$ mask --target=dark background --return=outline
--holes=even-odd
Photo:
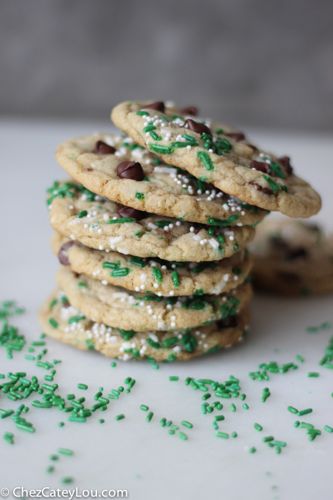
[[[120,100],[131,98],[171,99],[183,104],[198,104],[203,113],[236,124],[292,129],[333,130],[333,0],[226,0],[0,0],[0,115],[63,117],[107,118],[111,107]]]

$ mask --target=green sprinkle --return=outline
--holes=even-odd
[[[144,193],[140,192],[136,192],[135,197],[135,198],[139,200],[143,200],[145,196],[144,197]]]
[[[310,378],[316,378],[320,377],[320,373],[318,372],[309,372],[307,376]]]
[[[70,317],[68,320],[68,324],[75,324],[86,319],[86,317],[82,315],[77,315]]]
[[[181,431],[178,432],[178,436],[181,440],[185,441],[188,440],[188,436],[183,432]]]
[[[242,408],[245,410],[249,410],[250,407],[249,406],[247,403],[243,403]]]
[[[131,257],[130,258],[130,263],[137,267],[144,268],[146,266],[146,262],[142,258],[134,256],[133,256]]]
[[[197,153],[197,157],[202,164],[205,169],[209,171],[214,170],[214,166],[212,161],[208,153],[204,151],[200,151]]]
[[[288,406],[287,409],[290,413],[295,414],[297,414],[298,416],[299,412],[298,409],[292,406]]]
[[[162,140],[162,138],[158,133],[157,135],[156,131],[151,131],[149,134],[152,139],[156,141],[158,141]]]
[[[51,465],[47,467],[46,472],[49,474],[53,473],[55,471],[55,467],[52,465]]]
[[[149,116],[149,112],[141,110],[140,110],[136,112],[136,115],[141,116]]]
[[[146,417],[146,421],[149,422],[151,422],[152,418],[153,420],[154,413],[151,411],[150,410]]]
[[[333,433],[333,427],[328,425],[325,425],[324,428],[325,431],[329,433]]]
[[[157,144],[149,144],[148,146],[149,150],[157,154],[172,154],[173,152],[173,148],[172,146],[168,146]]]
[[[224,439],[229,439],[229,434],[225,432],[219,431],[218,431],[215,433],[216,437]]]
[[[302,363],[306,360],[305,359],[302,355],[298,354],[295,356],[296,360],[297,360]]]
[[[119,329],[119,333],[122,338],[127,341],[134,337],[136,334],[136,332],[132,330],[129,330]]]
[[[263,177],[267,183],[274,194],[279,193],[277,192],[283,191],[287,192],[288,190],[287,186],[276,182],[271,177],[267,175],[263,175]]]
[[[111,363],[111,367],[114,368],[117,366],[117,362],[116,361],[112,361]]]
[[[77,218],[83,218],[87,216],[88,215],[88,211],[86,210],[82,210],[77,214]]]
[[[217,422],[222,421],[226,420],[225,419],[224,415],[216,415],[214,418],[214,420]]]
[[[161,284],[163,280],[163,275],[161,269],[157,267],[152,267],[152,274],[155,280],[158,284]]]
[[[189,145],[194,146],[198,145],[197,141],[195,137],[189,134],[183,134],[182,137]]]
[[[81,423],[85,423],[86,421],[86,417],[77,416],[75,415],[71,415],[68,420],[72,422]]]
[[[272,160],[269,165],[272,176],[273,175],[280,178],[284,179],[286,178],[286,174],[283,171],[279,164],[273,161]]]
[[[184,420],[181,422],[181,426],[182,425],[187,428],[190,429],[191,429],[193,428],[193,424],[191,422]]]
[[[87,282],[83,280],[80,280],[78,283],[78,287],[81,288],[88,288]]]
[[[53,317],[49,318],[48,323],[49,321],[50,326],[52,326],[52,328],[57,329],[59,327],[59,323],[53,318],[51,318]]]
[[[127,276],[130,272],[130,269],[128,268],[117,268],[112,270],[111,275],[113,277],[123,277]]]
[[[237,410],[237,408],[235,404],[233,402],[230,406],[230,410],[233,412],[236,412]]]
[[[265,387],[262,392],[261,398],[262,402],[266,402],[267,399],[271,396],[270,389],[267,387]]]
[[[309,414],[313,412],[313,409],[312,408],[308,408],[303,410],[298,411],[298,414],[299,416],[303,416]]]
[[[14,412],[14,410],[8,410],[0,409],[0,418],[3,419],[7,418],[13,414]]]
[[[169,376],[169,381],[179,381],[179,376]]]
[[[140,410],[146,412],[149,410],[149,406],[148,406],[145,404],[141,404],[140,406]]]
[[[119,261],[115,262],[105,261],[104,263],[103,261],[102,268],[105,269],[111,269],[113,270],[119,268],[120,264],[120,262]]]
[[[196,143],[189,141],[175,141],[174,143],[173,141],[171,145],[173,149],[185,148],[185,147],[189,146],[191,147],[196,146],[198,145],[197,141]]]
[[[129,217],[122,217],[120,218],[110,219],[108,220],[108,224],[120,224],[127,223],[136,222],[136,219]]]
[[[172,281],[175,288],[178,288],[180,285],[180,276],[178,272],[176,271],[172,271],[171,276]]]
[[[263,426],[258,423],[254,423],[254,426],[255,430],[258,430],[256,431],[261,432],[263,430]]]
[[[237,214],[233,214],[235,215],[232,215],[223,220],[217,219],[212,217],[208,217],[207,223],[211,226],[220,227],[225,227],[229,226],[239,219],[239,215]]]
[[[65,456],[72,456],[74,455],[74,451],[70,449],[66,448],[59,448],[58,451],[59,454]]]
[[[257,452],[257,449],[254,447],[250,447],[248,451],[249,451],[250,454],[253,454]]]
[[[4,441],[8,443],[9,444],[13,445],[14,444],[14,440],[15,438],[13,433],[9,432],[5,432],[3,436]]]
[[[74,482],[74,478],[69,476],[66,476],[61,479],[63,480],[61,480],[63,484],[72,484]]]
[[[123,414],[118,414],[115,418],[116,421],[119,421],[125,419],[125,415]]]
[[[140,238],[144,235],[144,231],[140,230],[139,230],[135,232],[134,235],[139,238]]]
[[[88,385],[83,383],[78,383],[77,386],[78,389],[82,390],[86,390],[88,389]]]
[[[148,133],[156,129],[155,125],[154,124],[150,124],[148,125],[145,127],[144,127],[143,131],[144,133]]]

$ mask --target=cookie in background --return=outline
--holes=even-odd
[[[269,217],[258,226],[255,239],[250,246],[254,259],[253,278],[254,285],[257,290],[262,290],[284,295],[300,295],[321,294],[333,292],[333,234],[327,234],[323,228],[316,222]]]

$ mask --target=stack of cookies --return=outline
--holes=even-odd
[[[56,159],[72,179],[55,183],[48,191],[50,221],[55,232],[52,244],[62,266],[57,277],[58,288],[41,310],[41,321],[46,334],[79,348],[97,350],[108,356],[125,360],[148,358],[158,361],[185,360],[231,346],[241,340],[248,328],[251,287],[249,280],[251,261],[246,248],[254,236],[257,224],[272,210],[299,217],[308,217],[320,209],[320,197],[306,182],[294,175],[288,156],[280,158],[263,152],[247,141],[244,133],[196,117],[197,108],[176,109],[172,103],[131,101],[119,104],[112,112],[112,119],[121,132],[114,134],[96,134],[71,140],[59,146]]]

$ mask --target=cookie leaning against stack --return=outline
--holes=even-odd
[[[177,110],[162,103],[130,103],[119,104],[112,113],[115,124],[128,135],[97,134],[68,141],[57,148],[57,160],[71,177],[69,181],[55,182],[48,192],[48,201],[51,224],[55,231],[52,246],[62,265],[57,277],[58,288],[41,310],[41,321],[46,334],[79,348],[92,348],[109,356],[124,359],[149,357],[159,361],[185,360],[232,345],[241,340],[248,327],[248,310],[252,293],[248,280],[251,264],[246,248],[254,235],[256,226],[271,209],[278,209],[296,216],[309,216],[320,208],[320,198],[308,184],[293,175],[289,159],[278,159],[247,143],[242,133],[193,118],[194,109]]]

